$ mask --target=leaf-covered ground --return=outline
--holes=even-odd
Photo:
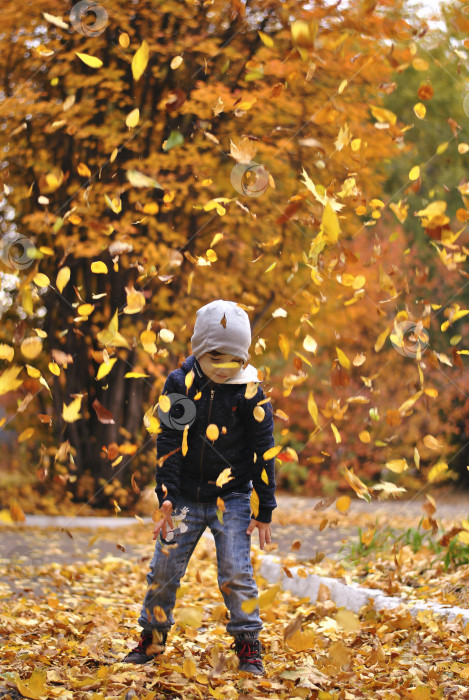
[[[216,568],[212,540],[202,539],[197,548],[180,591],[175,613],[176,623],[169,638],[165,656],[145,667],[119,663],[138,638],[137,620],[146,586],[145,576],[152,551],[151,526],[138,524],[124,532],[102,534],[115,543],[116,555],[100,556],[96,547],[97,533],[89,533],[88,548],[76,562],[69,564],[30,560],[27,568],[20,568],[20,560],[9,564],[0,589],[0,625],[4,641],[0,664],[0,685],[16,690],[25,697],[102,700],[109,698],[238,698],[404,698],[425,699],[469,697],[469,627],[457,621],[449,623],[426,612],[414,617],[404,608],[378,612],[368,605],[358,614],[336,607],[322,588],[318,604],[301,600],[258,577],[261,611],[265,626],[262,637],[267,675],[262,679],[238,672],[226,628],[226,611],[216,583]],[[308,570],[336,575],[360,576],[361,571],[326,558],[318,564],[303,562],[300,577]],[[401,564],[401,572],[412,578],[411,558]],[[133,547],[134,557],[123,559],[121,549]],[[253,547],[253,560],[258,571],[259,549]],[[468,567],[461,567],[458,576],[468,575]],[[285,564],[295,563],[293,552]],[[380,571],[378,563],[373,575]]]

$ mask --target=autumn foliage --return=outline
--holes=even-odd
[[[216,297],[235,299],[247,309],[253,325],[252,361],[259,369],[276,409],[279,484],[318,492],[331,488],[364,489],[382,476],[390,491],[398,473],[411,488],[417,475],[435,481],[451,470],[447,460],[460,448],[440,415],[450,401],[443,390],[448,381],[462,383],[462,345],[449,340],[449,328],[466,314],[449,291],[457,292],[466,255],[467,185],[459,184],[457,212],[441,198],[423,202],[415,216],[438,269],[429,291],[421,262],[429,253],[428,246],[408,241],[406,192],[426,177],[424,164],[414,163],[399,191],[386,196],[386,165],[411,150],[405,136],[412,125],[383,104],[396,89],[395,74],[422,69],[425,24],[403,20],[394,2],[350,2],[344,7],[293,1],[141,2],[131,8],[122,0],[109,1],[96,21],[64,12],[64,2],[39,0],[21,14],[13,4],[3,10],[1,44],[8,57],[0,106],[3,194],[0,201],[3,254],[0,388],[7,411],[8,428],[16,431],[20,452],[37,476],[43,495],[53,489],[96,505],[130,506],[154,475],[158,401],[166,374],[188,353],[195,309]],[[413,99],[421,104],[432,99],[431,84],[425,79]],[[454,132],[460,159],[467,151],[461,127]],[[461,426],[465,430],[462,402],[452,393]],[[432,325],[439,335],[428,340]]]

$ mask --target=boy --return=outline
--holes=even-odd
[[[179,585],[195,546],[208,525],[213,534],[216,547],[219,586],[230,615],[226,631],[233,636],[240,670],[260,675],[264,674],[259,636],[262,625],[258,608],[249,613],[242,610],[242,602],[258,596],[250,558],[250,535],[257,527],[261,549],[271,541],[270,517],[276,505],[274,459],[264,460],[263,454],[274,445],[272,406],[259,386],[256,368],[248,364],[251,331],[248,315],[234,301],[215,300],[198,310],[191,343],[193,352],[178,369],[168,375],[163,391],[172,402],[168,412],[160,412],[161,430],[157,437],[157,454],[156,489],[162,517],[154,528],[155,552],[146,578],[149,585],[138,621],[143,630],[138,645],[122,661],[145,664],[163,651],[169,629],[174,622],[172,614]],[[250,497],[253,485],[259,499],[258,512],[251,514]],[[223,511],[221,523],[216,513],[219,509]]]

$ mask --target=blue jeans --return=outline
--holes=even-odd
[[[245,533],[251,520],[250,493],[231,493],[224,497],[225,509],[223,516],[223,524],[218,520],[216,503],[197,503],[180,496],[172,515],[174,530],[163,541],[158,537],[147,577],[148,588],[138,621],[141,627],[146,630],[168,631],[174,623],[173,612],[177,592],[191,556],[203,532],[209,527],[215,539],[218,573],[218,584],[230,614],[230,619],[227,625],[227,632],[238,639],[257,639],[262,626],[258,607],[251,613],[244,612],[241,607],[242,602],[259,596],[254,578],[250,555],[251,537]],[[166,616],[166,621],[160,610],[154,611],[155,606],[159,606]]]

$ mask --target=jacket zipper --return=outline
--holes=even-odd
[[[197,490],[196,501],[199,502],[199,497],[200,491],[203,481],[203,458],[205,447],[206,436],[204,436],[204,440],[201,453],[200,464],[200,479],[199,486]],[[212,410],[212,407],[215,391],[213,387],[210,392],[210,401],[208,414],[207,427],[210,423],[210,419]]]

